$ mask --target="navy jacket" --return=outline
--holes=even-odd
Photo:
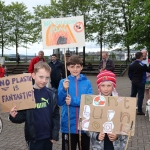
[[[134,62],[130,64],[128,71],[128,75],[130,79],[132,82],[133,83],[144,83],[145,85],[146,79],[146,72],[150,72],[150,67],[147,67],[147,65],[142,63],[141,61],[137,60],[134,61]]]
[[[49,134],[51,139],[58,141],[59,137],[60,121],[59,106],[58,108],[57,101],[57,90],[53,89],[49,89],[45,87],[44,88],[46,89],[47,93],[49,96],[48,102],[50,107],[51,113],[49,116],[51,121],[50,126],[51,129]],[[36,131],[37,133],[35,126],[34,109],[27,109],[29,110],[24,110],[18,111],[18,113],[15,118],[9,116],[9,120],[10,118],[11,122],[20,124],[21,123],[25,122],[25,138],[27,142],[32,141],[36,141]],[[42,121],[41,124],[44,124]]]
[[[51,80],[60,81],[62,76],[63,64],[59,61],[57,60],[55,64],[51,61],[50,63],[49,61],[49,66],[50,66],[52,71],[51,72]]]

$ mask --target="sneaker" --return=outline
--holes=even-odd
[[[145,115],[145,113],[143,112],[137,112],[137,115]]]

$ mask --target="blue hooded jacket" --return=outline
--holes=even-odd
[[[82,74],[80,74],[80,76],[77,80],[76,77],[70,75],[69,77],[68,75],[69,84],[68,93],[71,97],[71,102],[69,106],[70,108],[70,133],[74,134],[78,134],[78,127],[79,115],[80,105],[81,95],[84,94],[93,94],[92,86],[90,81],[87,78],[87,77]],[[68,133],[68,106],[66,104],[65,100],[67,95],[67,91],[63,88],[63,83],[65,79],[62,79],[59,84],[58,93],[58,105],[61,106],[62,106],[61,123],[61,132],[64,133]]]

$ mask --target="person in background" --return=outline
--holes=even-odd
[[[145,89],[146,103],[148,100],[149,99],[150,99],[149,91],[150,89],[150,73],[147,72],[146,74],[146,78]],[[144,49],[140,51],[143,53],[143,58],[142,63],[147,64],[145,65],[149,66],[148,58],[148,54],[147,50]]]
[[[6,64],[4,68],[5,72],[5,76],[8,76],[8,71],[6,66]]]
[[[114,72],[115,66],[113,60],[109,59],[108,56],[107,52],[102,52],[102,60],[100,61],[99,70],[100,72],[106,70]]]
[[[36,106],[36,108],[17,111],[15,105],[10,111],[10,113],[9,118],[11,122],[20,124],[21,123],[25,122],[25,131],[24,129],[25,134],[25,138],[28,144],[28,149],[31,150],[52,150],[52,146],[55,141],[58,141],[59,138],[60,120],[59,108],[57,104],[57,90],[55,89],[50,89],[46,88],[46,85],[49,80],[51,70],[48,64],[44,62],[39,62],[35,64],[34,68],[34,72],[32,73],[32,77],[33,77],[35,81],[34,88],[34,94]]]
[[[86,131],[86,134],[91,138],[92,148],[94,150],[124,150],[127,142],[127,137],[129,136],[123,135],[112,133],[94,132],[92,132]],[[97,83],[99,94],[99,95],[104,96],[118,96],[118,93],[116,91],[116,76],[113,72],[105,70],[99,73],[97,77]]]
[[[0,78],[4,77],[5,73],[5,71],[1,63],[0,66]]]
[[[17,54],[17,64],[21,63],[20,62],[20,56],[18,52]]]
[[[92,71],[93,67],[91,62],[89,62],[87,68],[89,71]]]
[[[51,58],[51,62],[50,60],[49,65],[51,68],[52,69],[50,77],[51,79],[51,87],[57,89],[58,89],[59,83],[62,77],[63,67],[62,61],[61,63],[58,59],[57,61],[57,57],[56,54],[52,54]]]
[[[137,115],[145,115],[143,111],[142,110],[143,101],[144,97],[145,86],[146,80],[146,72],[150,72],[150,67],[147,67],[147,65],[142,63],[143,58],[143,54],[142,52],[138,52],[134,55],[136,56],[136,60],[132,63],[130,65],[128,71],[128,75],[132,83],[131,92],[131,97],[136,97],[137,93],[138,95],[138,102],[137,100],[138,106],[138,110]]]
[[[32,59],[28,68],[28,73],[33,73],[34,69],[34,65],[39,62],[42,61],[40,62],[45,62],[44,56],[44,52],[43,51],[39,51],[38,54],[38,56],[37,56]],[[34,82],[35,84],[33,77],[32,79],[32,83],[34,86]]]

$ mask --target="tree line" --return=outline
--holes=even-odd
[[[148,0],[143,1],[131,0],[68,0],[61,0],[57,1],[53,0],[51,1],[51,5],[43,5],[45,6],[38,5],[35,7],[33,7],[34,12],[32,13],[28,10],[27,6],[23,3],[13,2],[9,5],[5,5],[4,1],[0,0],[0,46],[2,50],[2,57],[4,52],[4,48],[9,49],[9,47],[14,46],[16,47],[16,55],[18,51],[18,47],[27,47],[27,45],[37,42],[41,42],[42,38],[41,25],[41,19],[50,18],[60,18],[67,17],[84,15],[85,37],[87,41],[93,41],[99,45],[101,53],[104,46],[110,47],[110,48],[118,44],[120,44],[128,50],[128,59],[130,56],[130,46],[133,46],[138,49],[143,48],[147,48],[148,51],[150,51],[150,8],[150,1]]]

